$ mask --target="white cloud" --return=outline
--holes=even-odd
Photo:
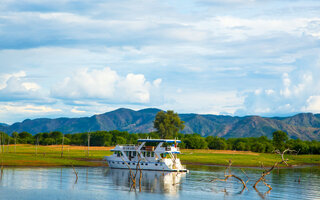
[[[288,114],[300,112],[320,112],[320,80],[315,77],[319,77],[320,73],[320,68],[316,67],[320,64],[314,62],[314,66],[306,68],[297,69],[289,74],[287,73],[283,73],[282,78],[282,85],[279,85],[279,87],[275,88],[258,89],[252,92],[245,93],[246,99],[245,97],[244,108],[237,111],[236,114],[241,115],[255,114],[266,115],[271,116],[280,114]]]
[[[0,105],[0,113],[8,113],[12,112],[17,114],[18,113],[27,113],[31,114],[46,113],[56,112],[60,112],[63,110],[45,106],[41,106],[33,105],[27,104],[29,105],[23,105],[15,104],[9,103],[11,104],[4,105]]]
[[[18,78],[25,77],[26,75],[25,71],[18,71],[20,72],[9,74],[4,74],[0,75],[0,90],[5,88],[6,86],[7,88],[7,82],[9,79],[13,77]]]
[[[22,71],[19,72],[10,74],[3,74],[2,77],[2,82],[0,85],[0,101],[11,101],[22,100],[33,99],[37,99],[41,98],[40,90],[41,88],[38,84],[34,82],[26,81],[27,77],[26,72]]]
[[[13,123],[19,121],[25,120],[26,119],[44,117],[61,117],[65,112],[65,110],[56,107],[56,105],[50,105],[52,106],[44,105],[31,104],[24,102],[2,102],[0,105],[0,120],[1,122],[10,123],[8,124]]]
[[[210,92],[189,91],[191,90],[183,91],[179,89],[173,93],[167,94],[167,101],[163,109],[173,109],[180,113],[191,112],[195,113],[208,114],[224,114],[233,115],[237,109],[242,108],[243,101],[243,97],[239,96],[237,91],[220,91]]]
[[[77,101],[81,101],[81,99],[95,99],[100,100],[111,103],[119,103],[123,102],[132,103],[150,103],[150,91],[152,88],[159,87],[161,83],[161,79],[154,80],[153,84],[146,80],[143,74],[137,74],[129,73],[124,77],[120,76],[117,72],[107,67],[101,70],[93,70],[83,69],[79,70],[70,77],[65,78],[63,82],[54,86],[51,91],[52,96],[57,98],[64,99],[73,99]]]
[[[117,73],[109,68],[105,68],[102,70],[96,70],[88,71],[88,69],[81,69],[76,72],[72,77],[66,77],[62,83],[57,83],[57,85],[53,87],[52,92],[53,96],[60,98],[80,99],[83,98],[109,98],[114,95],[115,85],[120,78]]]
[[[37,84],[33,82],[23,82],[21,85],[27,90],[32,91],[36,91],[40,89],[41,87]]]
[[[304,110],[304,111],[309,112],[315,112],[320,113],[320,95],[316,96],[310,96],[307,100],[307,104]]]
[[[126,76],[126,78],[118,82],[118,92],[119,90],[118,98],[122,99],[123,100],[129,100],[129,102],[146,103],[150,102],[150,95],[149,91],[151,87],[150,83],[146,81],[144,75],[140,74],[131,74],[131,73]]]
[[[71,109],[71,112],[78,114],[82,114],[87,112],[86,111],[80,110],[79,111],[77,107],[75,107]]]
[[[159,78],[153,81],[153,85],[156,87],[160,87],[160,85],[162,81],[163,80]]]

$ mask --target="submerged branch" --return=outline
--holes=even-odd
[[[265,181],[265,177],[271,173],[274,169],[275,168],[279,168],[279,165],[284,163],[287,167],[288,166],[290,165],[286,162],[289,160],[284,158],[284,154],[287,152],[297,152],[293,150],[291,150],[288,148],[289,149],[285,149],[282,153],[280,150],[275,150],[275,154],[276,153],[280,155],[282,160],[279,162],[274,163],[274,164],[270,169],[266,169],[263,165],[263,164],[261,165],[264,170],[265,170],[261,175],[261,176],[256,182],[253,187],[256,188],[257,184],[262,181],[271,191],[272,189],[272,187],[268,184]]]
[[[224,174],[225,178],[223,179],[218,179],[220,178],[214,179],[210,182],[219,181],[225,181],[225,182],[230,178],[232,177],[237,179],[238,180],[242,183],[243,187],[242,192],[243,190],[243,189],[247,188],[246,183],[247,182],[245,182],[239,177],[231,173],[231,169],[230,168],[232,164],[232,160],[229,160],[229,164],[227,168],[226,166],[225,172],[225,176]],[[228,169],[228,174],[226,174],[226,172]]]

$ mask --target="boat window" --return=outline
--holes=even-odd
[[[136,152],[133,152],[133,156],[135,157],[136,156]]]
[[[121,164],[126,164],[124,162]]]
[[[158,166],[158,164],[155,164],[155,166]]]
[[[141,165],[144,165],[144,163],[141,163]]]
[[[154,152],[151,152],[151,157],[154,157]]]
[[[135,163],[131,163],[134,165],[135,165]]]
[[[116,151],[117,157],[121,157],[122,156],[122,152],[118,151]]]
[[[146,152],[143,152],[143,157],[146,157]]]
[[[148,163],[144,164],[147,165],[148,165]]]
[[[147,157],[150,157],[150,152],[147,152]]]

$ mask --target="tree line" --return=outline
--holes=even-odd
[[[178,133],[176,138],[182,141],[180,145],[181,148],[194,149],[205,149],[228,150],[250,151],[264,153],[270,153],[277,149],[281,150],[287,148],[295,150],[301,154],[320,154],[320,142],[316,141],[303,141],[299,139],[289,139],[286,133],[282,131],[275,131],[271,140],[265,136],[242,138],[229,138],[227,139],[215,136],[211,136],[203,137],[198,134],[186,134]],[[28,144],[51,145],[58,145],[62,144],[69,145],[88,145],[88,137],[90,137],[90,146],[114,146],[118,144],[136,144],[138,139],[151,138],[156,139],[163,138],[163,136],[157,132],[145,133],[130,133],[123,131],[113,130],[115,131],[97,131],[82,133],[68,134],[64,134],[58,131],[54,131],[49,133],[40,133],[33,135],[25,131],[19,133],[15,132],[10,135],[0,131],[0,140],[1,144]]]

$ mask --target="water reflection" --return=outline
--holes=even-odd
[[[0,199],[24,199],[28,200],[39,199],[75,199],[79,200],[86,199],[151,199],[155,200],[159,199],[182,199],[186,200],[193,199],[261,199],[320,199],[320,168],[306,168],[280,169],[278,174],[277,169],[266,178],[268,183],[273,187],[272,191],[268,191],[264,184],[259,184],[256,192],[252,187],[254,183],[261,175],[262,170],[254,168],[250,168],[244,169],[250,180],[247,185],[248,189],[246,189],[241,193],[242,186],[236,179],[231,179],[226,182],[210,182],[212,179],[224,177],[225,168],[221,167],[203,166],[199,167],[195,166],[188,166],[190,170],[189,174],[152,171],[143,171],[141,185],[143,190],[139,193],[138,182],[136,191],[129,192],[131,187],[130,172],[126,170],[109,169],[104,167],[88,168],[76,168],[79,178],[75,185],[76,178],[72,168],[5,168],[0,183]],[[240,168],[232,168],[232,173],[246,179]]]
[[[174,195],[178,194],[181,187],[181,182],[186,175],[186,173],[172,172],[147,171],[142,171],[141,187],[143,192],[160,193],[164,193]],[[132,182],[131,183],[130,172],[131,171],[123,169],[109,169],[106,173],[106,177],[112,180],[113,184],[120,187],[124,187],[130,190]],[[136,182],[138,188],[139,185],[139,179],[140,173],[138,170],[136,177]]]

